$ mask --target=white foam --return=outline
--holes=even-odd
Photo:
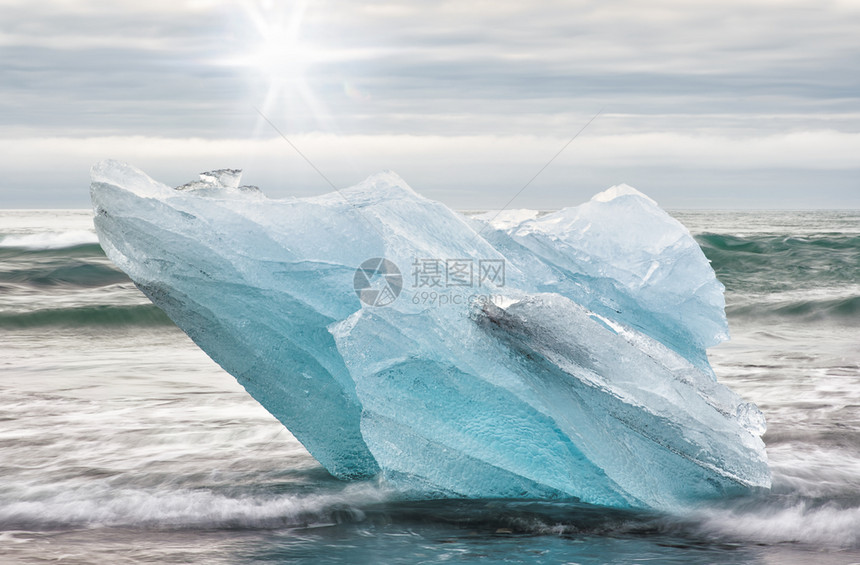
[[[0,239],[0,248],[19,248],[35,250],[42,249],[58,249],[98,243],[97,235],[91,230],[73,230],[61,232],[42,232],[38,233],[6,235]]]
[[[146,490],[135,488],[119,489],[89,485],[85,488],[53,493],[49,496],[15,501],[0,506],[0,524],[21,524],[47,526],[105,527],[134,526],[189,528],[248,527],[291,527],[330,524],[345,513],[357,521],[364,517],[361,506],[384,501],[388,492],[372,483],[349,485],[339,492],[306,495],[250,496],[229,496],[207,490]]]
[[[693,518],[700,522],[700,529],[709,536],[715,535],[731,540],[765,544],[800,543],[843,549],[860,547],[860,507],[840,508],[832,504],[814,507],[806,502],[799,502],[793,506],[781,508],[759,508],[752,511],[728,510],[716,510],[712,509],[700,512]]]

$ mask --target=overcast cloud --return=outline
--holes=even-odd
[[[270,196],[320,194],[329,188],[255,112],[259,107],[339,186],[351,185],[383,167],[395,170],[418,191],[458,208],[499,208],[600,109],[604,111],[513,205],[548,208],[576,204],[610,185],[625,182],[645,191],[666,207],[860,208],[860,3],[852,1],[636,2],[374,2],[329,1],[304,3],[199,1],[96,2],[92,1],[0,2],[0,207],[86,207],[89,170],[93,162],[109,157],[127,160],[167,183],[182,184],[204,168],[238,166]]]

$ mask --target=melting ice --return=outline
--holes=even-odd
[[[201,174],[200,179],[172,189],[126,164],[108,160],[93,166],[91,191],[99,240],[108,256],[144,293],[290,431],[327,470],[341,478],[380,477],[413,497],[458,497],[575,498],[588,503],[620,507],[678,508],[698,501],[771,486],[763,442],[764,420],[758,409],[715,381],[705,350],[728,337],[722,287],[701,250],[685,228],[644,195],[625,185],[611,188],[582,205],[543,216],[533,213],[466,217],[415,193],[393,172],[380,173],[354,187],[315,198],[268,200],[257,188],[240,186],[240,170],[225,169]]]

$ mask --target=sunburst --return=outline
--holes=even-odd
[[[230,63],[250,69],[264,80],[266,93],[254,103],[264,115],[273,115],[284,111],[288,121],[306,115],[312,116],[316,124],[324,129],[331,129],[330,119],[321,101],[315,96],[307,78],[309,70],[324,59],[324,48],[304,36],[304,22],[308,4],[307,0],[299,0],[288,5],[274,2],[252,3],[245,4],[245,13],[254,30],[243,55],[230,59]],[[296,96],[303,104],[304,108],[297,108],[288,104],[288,100],[295,100]],[[258,130],[264,127],[262,121],[258,123]]]

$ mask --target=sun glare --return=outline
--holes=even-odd
[[[246,4],[246,14],[253,27],[253,35],[248,39],[247,48],[242,56],[233,59],[234,63],[249,69],[260,76],[266,85],[266,93],[262,100],[258,100],[256,104],[264,114],[276,111],[279,106],[287,106],[287,100],[300,99],[306,107],[303,112],[312,115],[318,123],[325,120],[321,104],[314,96],[306,78],[309,69],[320,60],[321,48],[303,37],[303,22],[308,4],[306,0],[301,0],[287,5],[273,2]],[[288,113],[295,112],[295,108],[288,108]]]
[[[280,30],[276,30],[272,37],[267,38],[262,48],[252,56],[253,64],[256,68],[273,79],[287,80],[291,79],[302,78],[307,67],[312,61],[313,50],[294,37],[284,33]]]
[[[302,40],[302,22],[307,6],[307,2],[295,2],[290,13],[271,9],[249,8],[249,15],[258,33],[259,44],[248,58],[248,64],[266,75],[273,80],[286,81],[302,79],[306,69],[313,61],[314,49]]]

